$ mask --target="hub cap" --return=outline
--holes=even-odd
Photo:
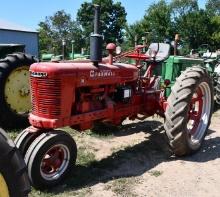
[[[67,147],[67,146],[60,144],[61,145],[56,145],[50,148],[44,156],[41,162],[40,170],[41,174],[42,177],[47,180],[55,180],[59,178],[64,173],[68,166],[70,157],[70,153],[68,148]]]
[[[14,111],[19,114],[25,114],[29,112],[31,108],[30,88],[29,87],[29,67],[27,66],[22,66],[12,71],[10,75],[8,77],[6,81],[5,88],[5,99],[7,103],[10,107],[12,111]]]
[[[194,144],[195,144],[199,143],[202,139],[207,128],[211,111],[211,101],[212,103],[211,97],[211,93],[209,85],[205,82],[204,82],[199,85],[199,86],[196,90],[196,91],[193,95],[190,105],[189,114],[188,116],[189,118],[187,126],[188,131],[190,135],[190,141]]]
[[[9,191],[5,180],[3,176],[0,174],[0,196],[3,197],[9,197]]]

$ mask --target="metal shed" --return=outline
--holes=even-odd
[[[38,36],[38,32],[9,22],[4,21],[0,19],[0,44],[22,44],[26,45],[25,49],[26,53],[28,53],[34,55],[38,57],[39,53],[39,47]]]

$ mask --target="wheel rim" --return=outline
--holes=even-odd
[[[4,178],[1,174],[0,172],[0,196],[3,197],[9,197],[9,192],[8,187]]]
[[[67,146],[63,145],[64,144],[60,144],[52,147],[47,151],[43,158],[41,162],[40,171],[42,177],[47,180],[52,181],[50,180],[55,180],[61,177],[61,176],[65,171],[67,168],[69,164],[70,156],[70,152]]]
[[[193,144],[197,144],[201,142],[208,126],[210,114],[211,112],[211,105],[212,101],[211,96],[211,91],[209,86],[206,82],[202,82],[198,87],[193,95],[190,105],[187,127],[191,143]]]
[[[5,88],[5,92],[4,90],[5,95],[5,99],[7,103],[10,107],[12,111],[14,111],[19,114],[26,114],[30,111],[31,107],[30,89],[29,86],[29,67],[27,66],[22,66],[12,71],[8,77],[6,81]]]

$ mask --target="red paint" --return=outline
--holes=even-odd
[[[49,175],[57,172],[63,163],[64,159],[64,154],[63,150],[59,147],[55,147],[51,149],[46,153],[46,154],[42,161],[41,168],[41,169],[45,174]]]
[[[109,62],[108,62],[111,66],[113,63],[113,52],[115,51],[116,47],[117,46],[113,43],[109,43],[106,48],[107,51],[108,49],[109,55]]]
[[[114,51],[116,49],[116,45],[113,43],[109,43],[106,48],[108,50]]]
[[[134,65],[118,63],[110,64],[106,60],[97,67],[90,62],[40,63],[33,64],[30,69],[31,73],[47,73],[47,76],[40,78],[32,76],[31,79],[32,106],[32,112],[29,117],[30,122],[34,127],[47,129],[68,126],[82,130],[88,129],[92,127],[94,121],[106,121],[116,125],[120,124],[127,117],[134,119],[138,114],[142,114],[146,116],[151,116],[156,113],[160,115],[164,113],[164,98],[161,90],[156,90],[152,89],[157,77],[153,76],[152,71],[157,66],[156,62],[151,64],[143,77],[139,77],[139,69]],[[114,96],[118,86],[130,87],[132,91],[132,97],[126,102],[114,101]],[[115,45],[110,44],[107,48],[110,50],[115,50]],[[136,50],[139,60],[141,56],[138,48]]]
[[[171,81],[169,79],[165,79],[164,82],[165,86],[169,86],[171,83]]]
[[[203,94],[200,88],[198,88],[195,95],[197,96],[195,97],[194,95],[191,101],[189,113],[189,121],[193,121],[192,124],[192,129],[190,130],[190,134],[193,135],[195,134],[198,128],[201,118],[203,106]]]

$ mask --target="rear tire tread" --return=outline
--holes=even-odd
[[[174,84],[171,90],[171,93],[168,99],[168,106],[165,113],[165,122],[164,127],[166,131],[169,141],[170,146],[175,155],[180,156],[190,154],[194,152],[189,146],[186,137],[187,133],[183,131],[187,123],[186,115],[188,112],[188,103],[190,103],[193,93],[197,85],[200,81],[205,79],[211,88],[211,93],[213,98],[213,88],[212,83],[206,70],[198,66],[194,66],[194,67],[186,69],[177,80],[178,82]],[[208,127],[210,123],[211,113],[208,122],[209,120]],[[212,111],[213,104],[211,104],[211,109]]]
[[[11,139],[10,140],[2,129],[0,129],[0,151],[1,149],[0,156],[0,162],[1,160],[0,167],[0,171],[2,174],[7,184],[9,191],[11,197],[22,197],[27,196],[30,191],[30,185],[28,177],[27,172],[26,166],[18,150],[15,146]]]
[[[16,124],[16,128],[20,127],[24,127],[28,125],[28,114],[22,115],[17,113],[13,111],[7,103],[5,99],[5,84],[8,77],[13,70],[22,66],[29,66],[34,63],[38,61],[34,56],[22,53],[16,53],[12,54],[8,54],[5,58],[5,59],[0,60],[0,106],[1,110],[0,119],[0,123],[3,128],[14,128]]]

